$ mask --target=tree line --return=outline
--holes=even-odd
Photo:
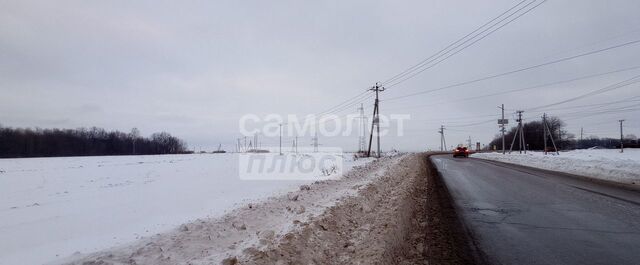
[[[564,150],[590,148],[594,147],[607,148],[620,148],[620,138],[601,138],[593,136],[582,139],[577,139],[575,135],[567,132],[565,129],[565,124],[559,117],[547,117],[547,123],[556,145],[559,150]],[[542,121],[532,121],[523,124],[523,130],[527,147],[527,150],[544,150],[544,127]],[[625,147],[636,148],[640,147],[638,143],[638,138],[634,135],[630,134],[625,136],[623,142]],[[506,150],[509,150],[516,132],[516,126],[505,133],[505,144]],[[502,150],[502,134],[497,134],[487,147]],[[553,148],[550,138],[547,135],[547,147]],[[518,138],[514,144],[513,150],[518,150]]]
[[[148,137],[142,137],[136,127],[128,133],[117,131],[108,131],[98,127],[71,129],[40,129],[4,127],[0,125],[0,157],[5,158],[32,157],[75,156],[125,155],[177,154],[188,152],[185,142],[165,132],[155,133]]]

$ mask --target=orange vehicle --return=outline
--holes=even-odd
[[[458,156],[464,157],[468,157],[469,155],[469,149],[468,151],[467,147],[457,147],[453,152],[453,157],[460,157]]]

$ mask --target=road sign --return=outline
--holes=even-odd
[[[508,123],[508,119],[498,119],[498,124],[503,125],[509,124]]]

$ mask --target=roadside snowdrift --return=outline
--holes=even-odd
[[[221,217],[238,207],[297,190],[300,185],[311,184],[314,180],[244,180],[239,177],[239,154],[193,154],[187,155],[66,157],[42,158],[0,159],[0,246],[0,264],[41,264],[61,259],[71,255],[78,256],[126,244],[172,230],[182,224],[196,220]],[[367,164],[371,159],[353,160],[352,156],[345,155],[344,172],[349,172],[351,168]],[[254,217],[258,221],[264,217]]]
[[[424,264],[426,240],[426,210],[427,198],[426,157],[418,153],[393,159],[393,163],[384,163],[384,169],[376,180],[359,187],[356,195],[341,199],[320,215],[308,218],[286,233],[278,236],[276,241],[243,251],[242,255],[229,259],[247,265],[294,264]],[[386,161],[375,161],[379,164]]]
[[[372,182],[378,179],[406,156],[399,155],[392,157],[386,157],[355,167],[340,178],[318,181],[300,186],[294,191],[259,202],[246,204],[219,218],[205,218],[184,224],[174,230],[143,239],[132,244],[117,247],[88,255],[78,255],[68,258],[65,264],[152,264],[156,265],[189,264],[235,264],[244,256],[252,257],[269,250],[293,230],[299,230],[315,218],[342,201],[356,195]]]
[[[527,152],[527,154],[520,154],[514,153],[504,155],[500,153],[483,153],[473,154],[472,157],[497,161],[534,167],[551,170],[574,174],[600,179],[628,184],[640,185],[640,150],[634,149],[627,149],[621,154],[619,150],[607,149],[591,149],[589,150],[576,150],[564,152],[560,152],[560,155],[545,155],[540,152]]]

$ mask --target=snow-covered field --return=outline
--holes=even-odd
[[[513,153],[504,155],[500,153],[483,153],[473,154],[472,157],[487,159],[557,171],[576,174],[601,179],[629,184],[640,185],[640,149],[627,149],[621,154],[619,150],[609,149],[588,149],[586,150],[575,150],[564,152],[560,152],[560,156],[550,153],[547,156],[540,152],[528,152],[524,154]]]
[[[241,205],[297,189],[301,184],[312,183],[314,179],[296,180],[248,180],[240,178],[238,174],[239,154],[195,154],[189,155],[135,156],[72,157],[54,158],[0,159],[0,264],[40,264],[62,259],[76,253],[89,253],[135,241],[140,238],[171,230],[181,224],[201,218],[218,217]],[[372,160],[360,159],[356,161],[345,155],[344,172],[357,165],[363,164]]]

